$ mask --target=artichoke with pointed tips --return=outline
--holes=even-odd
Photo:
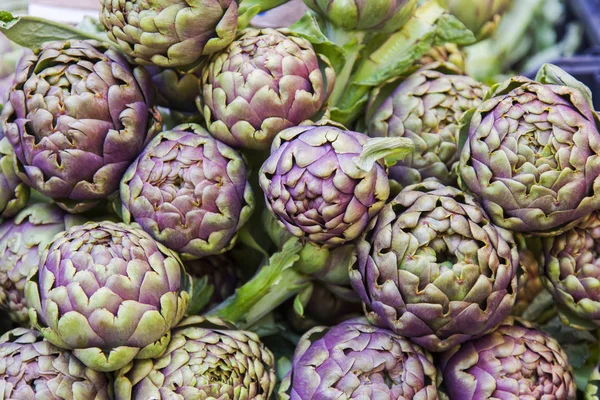
[[[181,261],[177,255],[155,241],[139,227],[105,221],[100,223],[91,222],[71,229],[56,236],[47,246],[42,254],[38,270],[31,273],[26,284],[26,298],[30,308],[29,313],[32,322],[48,341],[61,348],[69,350],[86,365],[99,371],[113,371],[121,368],[134,359],[157,357],[164,351],[169,342],[171,329],[184,317],[189,301],[189,277],[185,272]]]
[[[257,335],[251,332],[237,330],[231,325],[216,317],[188,317],[173,331],[171,341],[163,356],[152,359],[137,360],[117,372],[115,386],[116,400],[142,399],[205,400],[269,400],[275,385],[274,356],[261,342]]]
[[[204,113],[206,124],[214,137],[232,146],[250,149],[268,149],[276,135],[283,130],[315,117],[327,100],[334,86],[335,72],[325,57],[317,54],[308,40],[298,37],[288,36],[281,31],[270,29],[258,30],[249,28],[225,50],[213,56],[202,70],[200,111]]]
[[[199,83],[201,76],[201,68],[190,71],[186,71],[173,68],[171,69],[165,69],[154,67],[147,67],[157,92],[157,105],[175,111],[187,113],[197,113],[196,99],[200,93]]]
[[[44,339],[42,335],[35,331],[23,328],[18,328],[4,334],[0,339],[0,396],[4,399],[102,400],[112,400],[112,392],[109,377],[103,373],[87,367],[69,352],[59,349]]]
[[[233,149],[210,136],[201,126],[194,124],[185,124],[159,134],[146,148],[125,174],[121,183],[121,197],[123,204],[123,218],[126,223],[134,220],[157,241],[180,253],[183,258],[190,259],[223,253],[234,245],[239,230],[248,220],[254,210],[254,200],[252,190],[247,180],[248,172],[242,156]]]
[[[280,400],[291,400],[335,399],[339,400],[362,399],[373,399],[438,400],[437,385],[438,381],[436,368],[431,355],[413,343],[389,330],[371,326],[365,319],[355,319],[330,328],[317,327],[308,332],[301,338],[295,353],[292,369],[280,387]]]
[[[14,151],[7,139],[3,135],[0,127],[0,219],[12,217],[25,207],[29,199],[30,189],[18,176],[15,169],[15,158]]]
[[[70,212],[85,212],[118,190],[118,183],[128,166],[142,150],[154,132],[153,116],[149,109],[152,101],[152,84],[146,71],[142,68],[132,69],[125,57],[106,44],[90,40],[67,40],[47,43],[40,49],[22,58],[2,114],[2,120],[6,137],[14,149],[18,164],[17,173],[23,181],[46,196],[55,200],[58,205]]]
[[[482,335],[499,325],[510,313],[515,301],[517,286],[516,274],[519,264],[518,250],[511,232],[494,226],[474,198],[455,188],[446,186],[434,180],[427,180],[422,183],[407,187],[380,212],[373,229],[365,234],[357,244],[358,259],[351,271],[352,285],[368,308],[367,317],[375,325],[388,328],[433,352],[445,351],[474,337]]]

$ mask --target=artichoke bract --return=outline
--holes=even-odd
[[[103,43],[88,40],[84,41],[71,40],[62,42],[50,42],[33,54],[24,56],[21,60],[2,117],[5,134],[14,149],[18,162],[17,173],[22,180],[70,212],[86,211],[118,189],[118,183],[126,169],[142,150],[154,132],[152,114],[149,109],[152,101],[152,84],[144,68],[131,69],[124,56]]]
[[[48,341],[61,348],[69,350],[86,365],[99,371],[113,371],[123,367],[135,358],[151,358],[162,354],[169,342],[171,329],[184,317],[189,301],[189,277],[185,272],[181,261],[176,254],[155,241],[141,229],[133,226],[105,221],[101,223],[92,222],[72,228],[56,236],[42,253],[38,271],[30,273],[25,289],[31,321]]]
[[[513,231],[537,235],[555,235],[576,225],[578,221],[600,207],[600,135],[598,131],[598,118],[582,91],[566,86],[538,83],[523,77],[514,77],[498,86],[490,99],[482,103],[476,110],[471,121],[468,137],[461,154],[459,168],[460,182],[479,198],[487,213],[495,224]]]
[[[0,339],[0,376],[2,376],[2,389],[0,393],[0,397],[7,399],[41,399],[74,400],[112,400],[112,391],[109,384],[109,378],[105,374],[86,367],[73,355],[56,347],[49,342],[44,340],[42,335],[35,331],[23,328],[18,328],[4,334]]]
[[[207,400],[211,399],[250,400],[268,400],[273,392],[276,380],[274,368],[274,356],[261,342],[255,333],[237,330],[231,325],[216,317],[188,317],[173,332],[171,341],[166,351],[161,357],[145,360],[137,360],[116,373],[115,390],[116,400],[143,399],[184,399]]]
[[[483,337],[469,341],[441,356],[438,365],[442,371],[444,385],[450,400],[522,399],[541,399],[576,400],[575,382],[565,353],[557,341],[547,334],[534,328],[526,322],[507,322],[494,331]]]
[[[493,34],[504,12],[508,9],[511,4],[511,0],[501,0],[479,1],[474,2],[470,0],[447,0],[446,5],[451,14],[455,16],[470,30],[480,39],[485,38]]]
[[[375,325],[388,328],[433,352],[445,351],[478,335],[482,335],[500,324],[510,313],[515,300],[517,285],[516,273],[519,265],[519,255],[512,233],[493,225],[473,197],[455,188],[445,186],[434,180],[427,180],[422,183],[407,187],[385,206],[378,216],[373,229],[365,234],[357,243],[358,259],[350,272],[352,285],[368,308],[367,317]]]
[[[289,232],[296,236],[327,247],[336,247],[355,239],[365,230],[369,222],[383,207],[390,194],[390,187],[385,168],[380,163],[374,163],[370,170],[365,171],[356,164],[355,160],[361,153],[365,144],[369,138],[364,134],[340,129],[332,126],[301,126],[283,130],[274,140],[270,156],[265,162],[260,170],[259,183],[265,195],[267,206]]]
[[[418,2],[415,0],[309,0],[304,0],[304,3],[313,10],[319,13],[329,20],[335,25],[347,30],[361,30],[394,31],[400,28],[412,15]]]
[[[227,46],[234,39],[238,24],[238,6],[236,0],[205,0],[199,1],[177,0],[155,1],[133,0],[101,0],[100,20],[106,29],[108,37],[113,41],[138,64],[165,67],[183,66],[194,63],[202,56],[214,53]]]
[[[585,390],[584,396],[584,400],[600,400],[600,364],[595,367],[590,375],[588,380],[588,384]]]
[[[317,55],[310,42],[300,37],[287,36],[281,31],[270,29],[259,30],[250,29],[244,31],[241,36],[222,52],[214,55],[203,69],[201,85],[200,111],[204,113],[207,126],[214,137],[232,146],[253,149],[268,149],[276,135],[282,130],[296,125],[315,116],[325,103],[334,85],[335,73],[328,60],[323,56]]]
[[[25,207],[29,199],[30,189],[18,176],[15,169],[15,156],[12,147],[6,138],[4,138],[0,129],[0,219],[12,217]]]
[[[31,271],[37,269],[39,262],[39,250],[44,248],[53,239],[55,235],[72,227],[84,223],[86,219],[68,214],[54,205],[46,204],[33,204],[20,212],[15,218],[6,221],[0,225],[0,308],[7,310],[10,317],[14,322],[23,325],[29,321],[27,303],[25,297],[25,286],[27,278]]]
[[[156,67],[148,67],[147,69],[151,76],[152,81],[157,91],[157,97],[156,101],[157,105],[176,111],[187,113],[197,113],[196,99],[200,94],[200,90],[199,83],[201,75],[201,68],[188,72],[176,69],[164,69]]]
[[[554,297],[561,318],[565,324],[575,326],[581,329],[598,329],[600,325],[600,294],[597,289],[600,282],[600,217],[597,211],[585,219],[575,228],[555,237],[544,238],[542,256],[540,266],[540,274],[544,285]]]
[[[126,172],[121,183],[121,197],[123,204],[123,219],[127,223],[134,219],[147,232],[167,247],[180,253],[184,259],[192,259],[225,252],[233,246],[239,230],[248,220],[254,210],[254,200],[252,190],[247,180],[247,169],[242,156],[233,149],[210,136],[201,126],[194,124],[185,124],[159,134],[146,148]]]
[[[317,327],[308,332],[301,338],[295,353],[291,371],[281,384],[279,398],[283,400],[345,399],[398,399],[415,400],[419,399],[438,400],[437,371],[430,354],[406,339],[388,330],[371,326],[365,319],[356,319],[331,327]]]
[[[418,183],[427,178],[433,177],[448,185],[456,185],[456,176],[453,168],[459,158],[459,143],[460,121],[464,113],[481,104],[485,89],[482,84],[465,75],[456,67],[448,63],[432,63],[420,69],[402,82],[394,92],[379,108],[370,120],[368,134],[373,137],[407,137],[415,143],[415,151],[390,168],[389,176],[403,186]]]

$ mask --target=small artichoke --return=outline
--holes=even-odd
[[[453,187],[447,187],[434,180],[427,180],[422,183],[407,187],[380,212],[374,228],[361,238],[357,244],[358,260],[351,270],[352,285],[368,308],[367,317],[375,325],[388,328],[433,352],[445,351],[474,337],[482,335],[499,325],[510,313],[515,300],[517,285],[516,273],[519,265],[519,255],[512,233],[492,224],[474,198]]]
[[[204,113],[207,126],[214,137],[232,146],[253,149],[268,149],[276,135],[282,130],[299,124],[316,116],[325,103],[334,85],[335,77],[334,71],[325,57],[317,55],[310,42],[302,38],[286,35],[281,31],[270,29],[258,30],[249,28],[225,50],[213,56],[202,71],[200,111]]]
[[[215,317],[188,317],[173,331],[170,344],[163,355],[154,359],[137,360],[116,373],[115,392],[117,400],[142,399],[203,400],[221,399],[236,400],[269,400],[275,385],[274,356],[262,343],[255,333],[237,330],[222,320]]]
[[[70,212],[84,212],[118,190],[118,183],[126,169],[142,150],[153,133],[152,115],[150,111],[152,86],[149,76],[142,68],[132,70],[125,58],[106,44],[94,41],[69,40],[61,42],[50,42],[30,55],[26,55],[21,59],[9,97],[2,114],[5,134],[14,149],[18,162],[17,173],[24,182],[56,201],[58,205]]]
[[[525,232],[535,235],[555,235],[576,225],[581,219],[600,207],[600,135],[598,131],[597,116],[582,91],[566,86],[538,83],[523,77],[515,77],[499,85],[489,100],[482,103],[476,110],[471,121],[469,133],[460,158],[459,171],[461,183],[478,197],[494,224],[518,232]]]
[[[326,247],[335,247],[356,239],[366,228],[368,223],[383,207],[390,194],[390,187],[385,168],[377,162],[367,171],[359,168],[354,159],[360,155],[368,139],[366,135],[329,126],[300,126],[284,130],[275,138],[270,155],[261,168],[259,176],[259,183],[264,192],[267,206],[285,228],[295,236]]]
[[[456,175],[453,169],[459,158],[459,141],[460,121],[464,113],[481,104],[486,89],[482,84],[467,76],[461,74],[460,70],[451,63],[433,63],[423,67],[403,81],[394,92],[380,107],[371,119],[369,125],[369,137],[407,137],[415,143],[415,151],[390,169],[389,176],[403,186],[418,183],[427,178],[433,177],[448,185],[456,185]]]
[[[35,331],[23,328],[18,328],[4,334],[0,339],[0,374],[1,378],[0,393],[0,399],[20,399],[27,400],[32,399],[81,400],[107,400],[112,399],[112,389],[109,384],[109,379],[105,374],[86,367],[68,351],[63,351],[44,339],[42,335]]]
[[[201,126],[194,124],[185,124],[159,134],[147,147],[126,172],[121,184],[121,198],[123,202],[123,219],[127,223],[134,219],[147,232],[167,247],[180,253],[184,259],[192,259],[225,252],[233,246],[239,229],[247,222],[254,208],[254,200],[252,190],[247,180],[248,173],[243,157],[230,147],[210,136]]]
[[[189,302],[189,279],[178,256],[155,241],[141,229],[120,223],[107,222],[97,223],[91,222],[73,228],[56,236],[42,253],[38,271],[31,273],[26,284],[26,299],[30,307],[29,314],[32,322],[48,341],[61,348],[69,350],[86,365],[99,371],[113,371],[123,367],[135,358],[150,358],[160,356],[170,341],[170,331],[184,316]]]
[[[574,379],[565,353],[557,341],[547,334],[523,322],[506,322],[495,331],[483,337],[466,342],[442,355],[438,364],[443,374],[443,382],[450,400],[522,399],[576,400],[576,389]]]
[[[416,400],[420,399],[437,400],[437,371],[430,354],[404,338],[388,330],[371,326],[363,319],[355,319],[330,328],[317,327],[306,333],[300,340],[294,356],[292,370],[284,380],[280,388],[279,399],[288,400],[334,399],[338,400],[361,399],[395,399]]]
[[[163,107],[176,111],[187,113],[197,113],[196,99],[200,94],[200,89],[199,84],[201,75],[201,69],[196,69],[188,72],[176,69],[163,69],[156,67],[149,67],[148,69],[157,92],[157,105]]]
[[[28,201],[30,192],[29,186],[22,182],[15,170],[15,155],[12,147],[6,138],[4,138],[0,128],[0,219],[8,218],[17,214],[20,210],[24,208]]]
[[[412,15],[417,4],[417,0],[304,0],[306,5],[329,20],[335,25],[347,30],[371,30],[389,32],[394,31],[402,27]]]
[[[13,321],[21,325],[25,325],[29,321],[27,305],[24,292],[26,280],[31,271],[36,269],[39,263],[39,250],[44,248],[53,239],[55,235],[77,225],[84,223],[85,219],[68,214],[54,205],[46,204],[33,204],[20,212],[15,218],[6,221],[0,225],[0,307],[6,310]]]
[[[446,5],[451,14],[458,18],[465,26],[475,34],[478,39],[483,39],[493,34],[503,14],[513,2],[517,7],[519,3],[508,0],[491,0],[483,1],[461,0],[446,0]]]
[[[600,249],[600,216],[598,212],[590,215],[575,228],[555,237],[544,238],[540,273],[544,284],[554,298],[561,318],[565,324],[570,325],[583,329],[598,329],[600,325],[600,293],[597,288],[600,284],[600,259],[598,258]]]
[[[600,400],[600,363],[593,370],[589,377],[587,386],[585,390],[584,400]]]
[[[180,0],[148,1],[142,0],[101,0],[100,20],[105,27],[109,38],[113,41],[139,65],[155,65],[161,67],[172,67],[183,66],[194,63],[202,56],[214,53],[224,48],[234,39],[238,24],[238,2],[234,0],[204,0],[200,1]]]

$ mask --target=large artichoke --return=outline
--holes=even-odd
[[[200,1],[178,0],[151,1],[139,0],[101,0],[102,9],[100,13],[100,20],[105,27],[109,38],[116,43],[137,63],[143,65],[156,65],[162,67],[172,67],[183,66],[194,63],[202,56],[214,53],[224,48],[234,39],[238,24],[238,2],[234,0],[204,0]]]
[[[86,367],[69,352],[60,349],[43,339],[42,335],[35,331],[22,328],[18,328],[4,334],[0,339],[0,398],[7,399],[92,400],[107,400],[112,399],[112,389],[109,384],[109,379],[105,374]]]
[[[480,39],[490,36],[495,30],[503,14],[509,7],[511,3],[515,3],[515,7],[518,7],[518,3],[510,0],[489,0],[483,1],[461,0],[446,0],[446,5],[450,12],[455,16]]]
[[[540,271],[543,283],[552,294],[556,302],[561,319],[567,324],[573,325],[579,328],[596,329],[600,326],[600,293],[598,289],[600,282],[600,216],[597,212],[590,215],[575,228],[555,237],[544,238]]]
[[[327,59],[316,54],[310,42],[302,38],[286,35],[281,31],[270,29],[259,30],[248,29],[222,53],[215,54],[203,69],[201,107],[211,134],[220,140],[232,146],[254,149],[267,149],[277,134],[284,129],[296,125],[315,116],[325,103],[334,85],[335,74]]]
[[[394,31],[403,26],[412,15],[418,0],[304,0],[305,4],[325,17],[334,24],[346,30],[361,30]]]
[[[380,212],[374,228],[357,243],[358,260],[351,271],[352,285],[368,308],[367,316],[372,323],[392,330],[431,351],[444,351],[476,336],[485,334],[503,321],[510,313],[515,300],[517,285],[516,273],[519,265],[519,255],[512,233],[493,225],[476,201],[470,196],[455,188],[445,186],[434,180],[427,180],[422,183],[407,187]]]
[[[6,138],[4,138],[0,129],[0,219],[12,217],[18,213],[27,203],[29,199],[30,189],[17,175],[15,168],[15,155],[12,147]]]
[[[170,330],[184,317],[189,299],[188,289],[189,279],[177,255],[155,241],[141,229],[120,223],[107,222],[97,223],[90,222],[57,235],[44,251],[41,257],[39,270],[29,276],[26,286],[26,294],[31,322],[40,330],[47,340],[61,348],[68,349],[86,365],[99,371],[111,371],[121,368],[135,358],[148,358],[160,356],[170,341]]]
[[[2,114],[5,134],[14,149],[19,162],[17,172],[26,183],[57,202],[62,208],[74,212],[85,211],[118,189],[118,183],[126,169],[144,147],[153,131],[152,116],[150,110],[152,87],[148,74],[141,68],[132,70],[125,58],[106,44],[94,41],[51,42],[35,52],[22,58],[9,97]]]
[[[576,389],[574,380],[566,355],[557,341],[547,334],[524,323],[508,321],[495,331],[483,337],[469,341],[442,355],[439,363],[443,376],[443,382],[450,400],[524,399],[576,400]]]
[[[44,248],[57,234],[76,225],[84,223],[84,219],[67,213],[55,206],[47,204],[34,204],[21,211],[15,218],[6,221],[0,225],[0,307],[7,310],[12,320],[22,325],[28,322],[28,310],[24,292],[26,280],[30,272],[36,269],[39,263],[39,250]]]
[[[151,74],[152,80],[157,91],[157,105],[176,111],[187,113],[197,113],[196,100],[200,93],[200,88],[199,84],[200,80],[201,69],[198,68],[192,71],[184,71],[176,69],[163,69],[155,67],[149,67],[148,70]]]
[[[200,125],[186,124],[160,134],[152,141],[127,171],[121,184],[121,198],[123,202],[123,218],[126,223],[133,219],[157,240],[171,249],[181,253],[182,257],[188,259],[223,253],[234,245],[238,230],[248,221],[254,207],[254,200],[252,190],[247,180],[247,169],[242,156],[228,146],[211,137]]]
[[[355,160],[361,153],[368,138],[365,134],[344,130],[331,126],[301,126],[284,130],[275,138],[270,155],[260,170],[259,183],[264,192],[267,205],[289,232],[298,237],[329,247],[339,246],[358,237],[366,228],[370,220],[381,210],[389,196],[390,188],[386,171],[383,166],[376,162],[368,172],[358,167]]]
[[[405,186],[420,182],[426,178],[433,177],[448,185],[457,183],[453,168],[459,157],[459,143],[460,120],[465,112],[479,105],[482,101],[485,89],[482,84],[467,76],[463,75],[457,67],[448,63],[433,63],[423,67],[407,78],[379,108],[369,122],[369,136],[404,137],[411,139],[415,145],[415,151],[390,169],[390,177]]]
[[[269,400],[275,385],[274,358],[272,354],[260,341],[257,335],[251,332],[235,330],[233,326],[215,317],[190,317],[182,322],[173,332],[171,341],[165,353],[160,357],[150,360],[137,360],[118,372],[115,384],[116,400],[142,399],[203,400],[221,399],[234,400]]]
[[[295,353],[292,370],[281,385],[279,399],[288,400],[334,399],[338,400],[355,399],[373,399],[438,400],[437,371],[430,354],[404,338],[388,330],[371,326],[364,319],[355,319],[330,328],[318,327],[306,333],[301,339]]]
[[[572,87],[538,83],[523,77],[515,77],[501,84],[495,91],[492,98],[481,104],[475,112],[471,122],[469,135],[460,157],[459,174],[463,184],[479,197],[485,210],[495,224],[514,231],[540,235],[553,235],[572,227],[581,219],[600,207],[600,136],[597,123],[598,118],[583,92]]]

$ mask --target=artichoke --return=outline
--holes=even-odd
[[[461,74],[464,74],[466,70],[466,56],[462,50],[457,44],[451,43],[447,43],[443,45],[433,47],[423,56],[419,60],[415,65],[424,66],[437,62],[453,64]]]
[[[544,291],[544,286],[541,279],[539,269],[539,263],[537,258],[531,250],[524,248],[519,250],[520,268],[520,274],[518,274],[518,288],[515,305],[514,305],[512,313],[514,315],[522,315],[522,314],[539,294]]]
[[[417,0],[304,0],[305,4],[312,9],[325,17],[335,25],[347,30],[371,30],[389,32],[397,30],[402,27],[414,12],[417,4]]]
[[[22,58],[7,102],[2,113],[5,135],[13,147],[18,161],[17,173],[24,182],[54,200],[67,211],[76,212],[86,211],[118,189],[118,183],[126,169],[142,150],[153,133],[152,114],[148,111],[152,100],[152,85],[148,74],[141,67],[133,71],[124,57],[106,44],[94,41],[69,40],[62,42],[51,42],[35,52]]]
[[[249,28],[225,50],[213,56],[202,72],[202,95],[199,107],[204,114],[208,128],[214,137],[232,146],[253,149],[267,149],[275,136],[282,130],[299,124],[303,121],[314,118],[326,101],[334,85],[335,77],[334,71],[325,57],[317,55],[310,42],[302,38],[285,35],[282,31],[270,29],[258,30]]]
[[[369,127],[369,137],[407,137],[415,143],[415,151],[390,169],[389,176],[403,186],[418,183],[427,178],[433,177],[448,185],[456,185],[456,176],[452,168],[459,158],[459,141],[460,121],[464,113],[481,104],[485,89],[482,84],[467,76],[461,74],[460,70],[451,63],[433,63],[423,67],[407,78],[381,106],[370,120]]]
[[[60,350],[44,339],[38,332],[23,328],[18,328],[4,334],[0,339],[0,374],[2,378],[0,388],[0,397],[4,399],[48,399],[81,400],[107,400],[112,399],[112,389],[109,383],[109,379],[105,374],[86,367],[69,352]]]
[[[555,235],[576,225],[581,219],[600,207],[600,135],[598,131],[598,117],[591,107],[584,93],[577,88],[559,85],[538,83],[523,77],[515,77],[498,86],[490,99],[482,103],[475,111],[471,122],[468,136],[460,158],[459,173],[462,184],[480,198],[483,207],[496,225],[518,232],[525,232],[536,235]]]
[[[115,392],[117,400],[142,399],[183,399],[206,400],[212,399],[245,400],[266,400],[270,398],[275,386],[274,356],[260,341],[257,335],[251,332],[239,331],[224,321],[215,317],[188,317],[173,332],[171,341],[165,353],[160,357],[150,360],[137,360],[116,373]]]
[[[238,8],[236,0],[204,0],[200,1],[178,0],[150,1],[136,0],[101,0],[100,20],[105,27],[109,38],[113,41],[139,65],[154,65],[162,67],[172,67],[183,66],[194,63],[202,56],[214,53],[224,48],[234,39],[238,24]]]
[[[14,219],[8,220],[0,225],[0,307],[8,311],[10,318],[18,324],[25,325],[28,321],[28,310],[24,291],[27,278],[31,271],[36,269],[39,263],[39,250],[44,248],[57,234],[76,225],[84,223],[84,219],[67,213],[55,206],[48,204],[33,204],[20,212]]]
[[[493,34],[504,12],[508,9],[511,4],[511,0],[494,0],[482,1],[462,0],[446,0],[446,5],[451,14],[458,18],[458,19],[481,40]]]
[[[151,75],[152,80],[157,90],[157,105],[176,111],[187,113],[197,113],[196,99],[200,94],[200,88],[199,86],[201,69],[196,69],[188,72],[176,69],[163,69],[154,67],[147,68]]]
[[[284,380],[280,388],[280,399],[288,400],[334,399],[338,400],[355,399],[398,399],[415,400],[419,399],[438,400],[437,371],[430,354],[404,338],[386,329],[373,327],[362,319],[348,321],[331,328],[317,327],[306,333],[300,340],[294,357],[292,370]]]
[[[159,134],[147,147],[126,172],[121,184],[121,198],[123,202],[123,219],[127,224],[133,219],[158,241],[181,254],[184,259],[192,259],[225,252],[233,246],[239,229],[247,222],[254,208],[254,200],[252,190],[247,180],[247,169],[242,156],[228,146],[211,137],[200,125],[186,124]]]
[[[442,371],[444,385],[450,400],[522,399],[539,399],[576,400],[576,389],[574,380],[566,355],[557,341],[547,334],[534,328],[530,324],[515,321],[513,324],[510,320],[490,334],[470,341],[442,355],[438,365]]]
[[[593,370],[589,377],[587,386],[585,390],[584,399],[587,400],[600,400],[600,363]]]
[[[0,219],[12,217],[25,207],[29,199],[30,190],[28,186],[21,181],[15,170],[15,155],[12,147],[6,138],[4,138],[0,128]]]
[[[284,130],[276,137],[272,147],[270,156],[263,165],[259,174],[259,183],[264,192],[268,209],[276,216],[284,227],[295,236],[326,247],[335,247],[356,239],[366,228],[368,223],[383,207],[390,194],[390,187],[385,168],[376,162],[368,171],[358,167],[355,160],[361,153],[368,138],[365,134],[344,130],[331,126],[300,126]]]
[[[600,292],[596,289],[600,283],[600,261],[598,257],[600,253],[600,216],[597,212],[590,215],[575,228],[555,237],[544,238],[540,272],[544,285],[554,297],[559,314],[564,323],[582,329],[598,329],[600,325]]]
[[[516,273],[519,265],[519,255],[512,233],[492,224],[474,198],[453,187],[447,187],[434,180],[427,180],[422,183],[407,187],[381,211],[372,230],[366,233],[357,243],[358,259],[350,271],[352,285],[368,308],[367,317],[375,325],[388,328],[433,352],[445,351],[474,337],[482,335],[499,325],[510,313],[515,300],[517,285]]]
[[[120,223],[107,222],[97,223],[91,222],[57,235],[42,253],[38,270],[29,275],[25,288],[31,321],[47,340],[58,347],[70,350],[86,365],[99,371],[113,371],[123,367],[135,358],[145,359],[160,356],[170,341],[170,331],[184,316],[189,302],[189,279],[178,256],[155,241],[141,229]]]

